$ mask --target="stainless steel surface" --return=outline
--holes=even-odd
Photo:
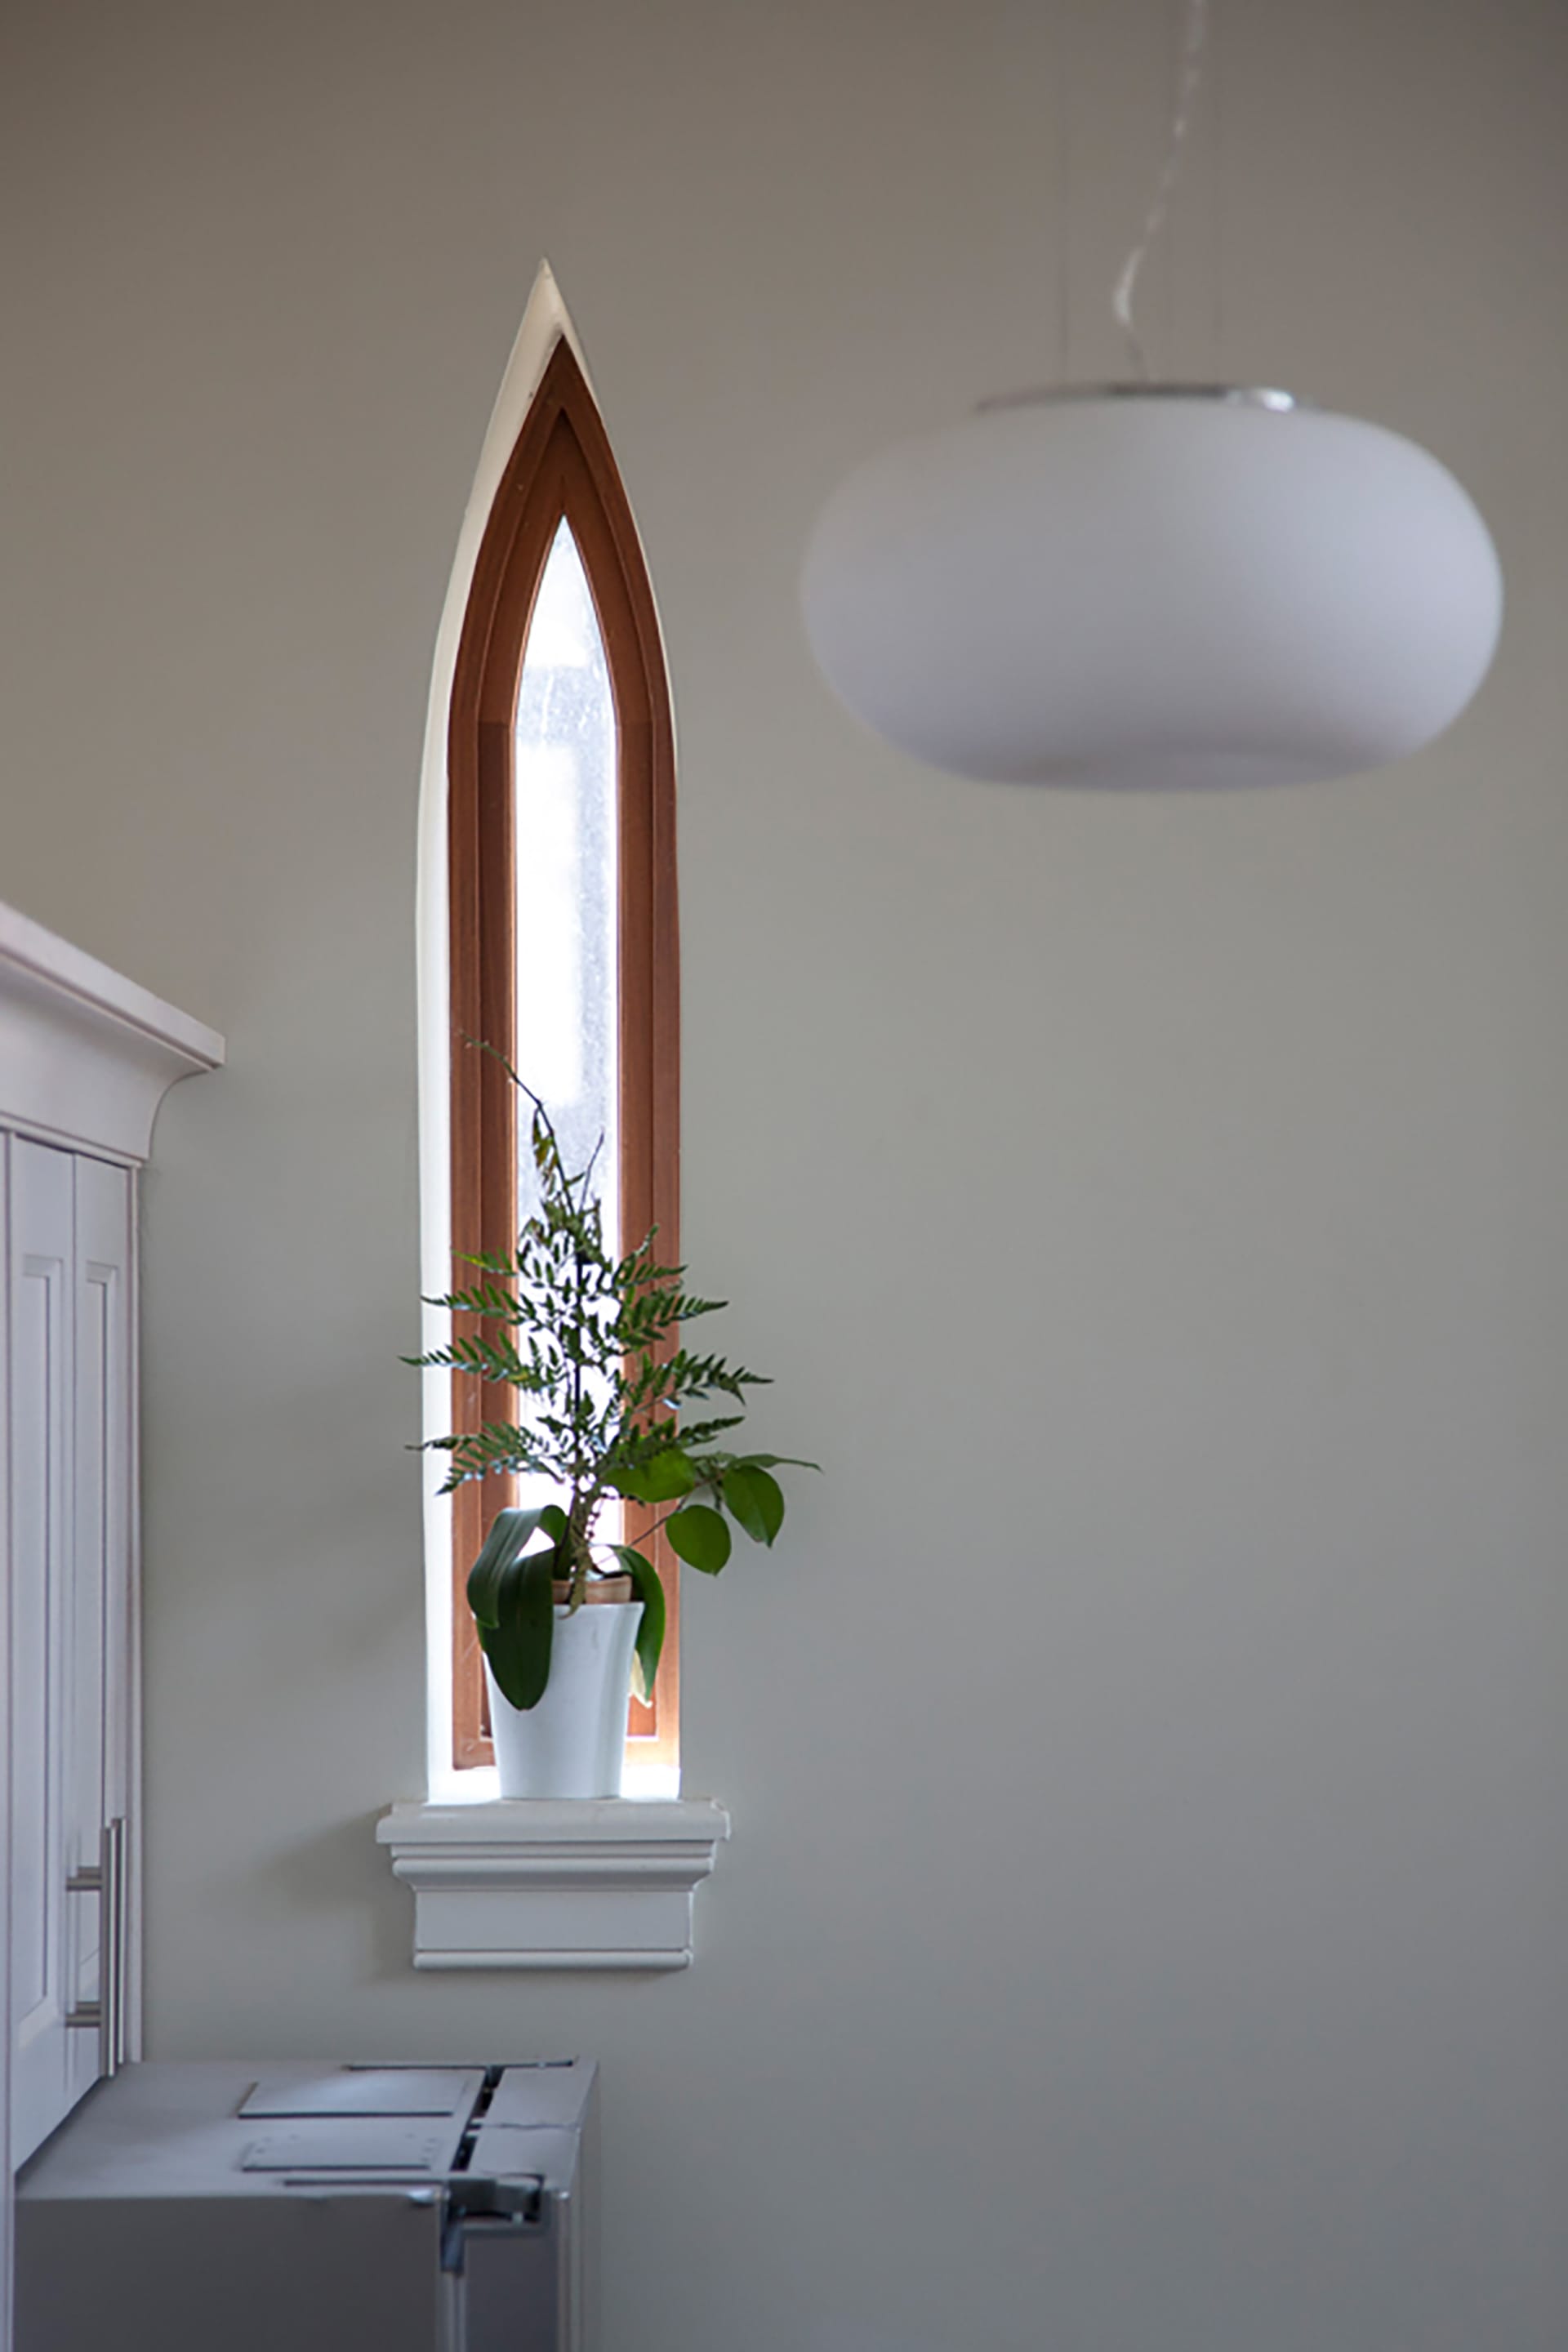
[[[100,1955],[100,2003],[104,2013],[100,2043],[100,2073],[109,2079],[118,2074],[126,2058],[126,1974],[128,1948],[128,1878],[126,1867],[126,1822],[118,1816],[107,1824],[102,1835],[101,1862],[104,1940]]]
[[[68,1894],[94,1894],[100,1900],[99,1999],[76,2004],[63,2021],[68,2030],[97,2032],[100,2037],[99,2074],[105,2080],[115,2075],[126,2056],[127,1875],[125,1866],[125,1821],[116,1817],[100,1831],[99,1864],[83,1866],[72,1872],[66,1882]]]
[[[260,2133],[247,2147],[240,2161],[244,2171],[296,2174],[349,2174],[367,2178],[378,2175],[424,2179],[448,2171],[455,2161],[466,2118],[417,2119],[374,2116],[313,2116],[288,2120]]]
[[[321,2069],[310,2075],[267,2074],[252,2087],[237,2111],[246,2117],[449,2116],[461,2110],[468,2116],[483,2086],[484,2070],[407,2066],[394,2068],[357,2066]]]
[[[592,2260],[595,2069],[587,2063],[481,2068],[364,2068],[197,2062],[132,2064],[97,2086],[22,2172],[16,2198],[18,2352],[339,2352],[363,2345],[380,2352],[595,2352]]]
[[[1012,394],[992,396],[977,404],[975,415],[1019,407],[1116,401],[1189,401],[1259,408],[1279,414],[1310,408],[1315,404],[1279,388],[1206,383],[1105,382],[1101,383],[1037,387]]]

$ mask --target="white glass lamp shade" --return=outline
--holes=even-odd
[[[983,779],[1106,788],[1234,787],[1326,779],[1373,769],[1411,753],[1442,731],[1468,704],[1489,667],[1501,620],[1501,573],[1487,528],[1467,493],[1430,454],[1381,426],[1296,404],[1286,394],[1121,387],[995,404],[958,425],[892,447],[853,472],[827,502],[810,541],[802,584],[806,629],[822,671],[843,701],[879,734],[930,766]]]

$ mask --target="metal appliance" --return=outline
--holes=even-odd
[[[596,2068],[578,2061],[464,2067],[159,2062],[132,2065],[96,2088],[35,2156],[19,2178],[16,2210],[16,2352],[595,2352],[593,2245]]]

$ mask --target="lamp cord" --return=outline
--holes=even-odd
[[[1187,0],[1186,21],[1175,97],[1164,163],[1137,239],[1123,266],[1113,290],[1111,310],[1125,336],[1131,360],[1138,380],[1146,383],[1151,379],[1147,357],[1134,320],[1133,305],[1138,278],[1147,257],[1165,226],[1202,81],[1204,49],[1208,28],[1209,0]]]

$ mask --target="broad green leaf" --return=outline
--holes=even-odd
[[[557,1556],[553,1548],[511,1562],[501,1573],[499,1599],[500,1623],[480,1628],[480,1640],[497,1684],[505,1697],[520,1710],[531,1709],[542,1695],[549,1679],[554,1620],[552,1581]]]
[[[689,1493],[697,1483],[697,1474],[682,1451],[673,1447],[655,1455],[639,1467],[623,1474],[614,1482],[621,1495],[648,1504],[672,1501]]]
[[[724,1506],[752,1540],[771,1547],[784,1517],[784,1499],[778,1484],[765,1468],[743,1461],[727,1472],[722,1478],[721,1494]]]
[[[636,1596],[643,1603],[643,1613],[637,1636],[634,1679],[637,1696],[645,1704],[650,1702],[666,1630],[666,1604],[663,1588],[656,1570],[645,1556],[630,1547],[616,1544],[610,1547],[632,1580]]]
[[[468,1605],[481,1629],[500,1622],[499,1587],[503,1573],[520,1558],[541,1528],[556,1538],[565,1526],[558,1507],[550,1505],[541,1507],[499,1511],[466,1582]],[[560,1530],[546,1526],[546,1515],[552,1513],[563,1522]]]
[[[684,1562],[706,1574],[717,1574],[729,1559],[732,1541],[728,1525],[716,1508],[697,1503],[678,1510],[666,1523],[666,1533],[672,1549]]]

